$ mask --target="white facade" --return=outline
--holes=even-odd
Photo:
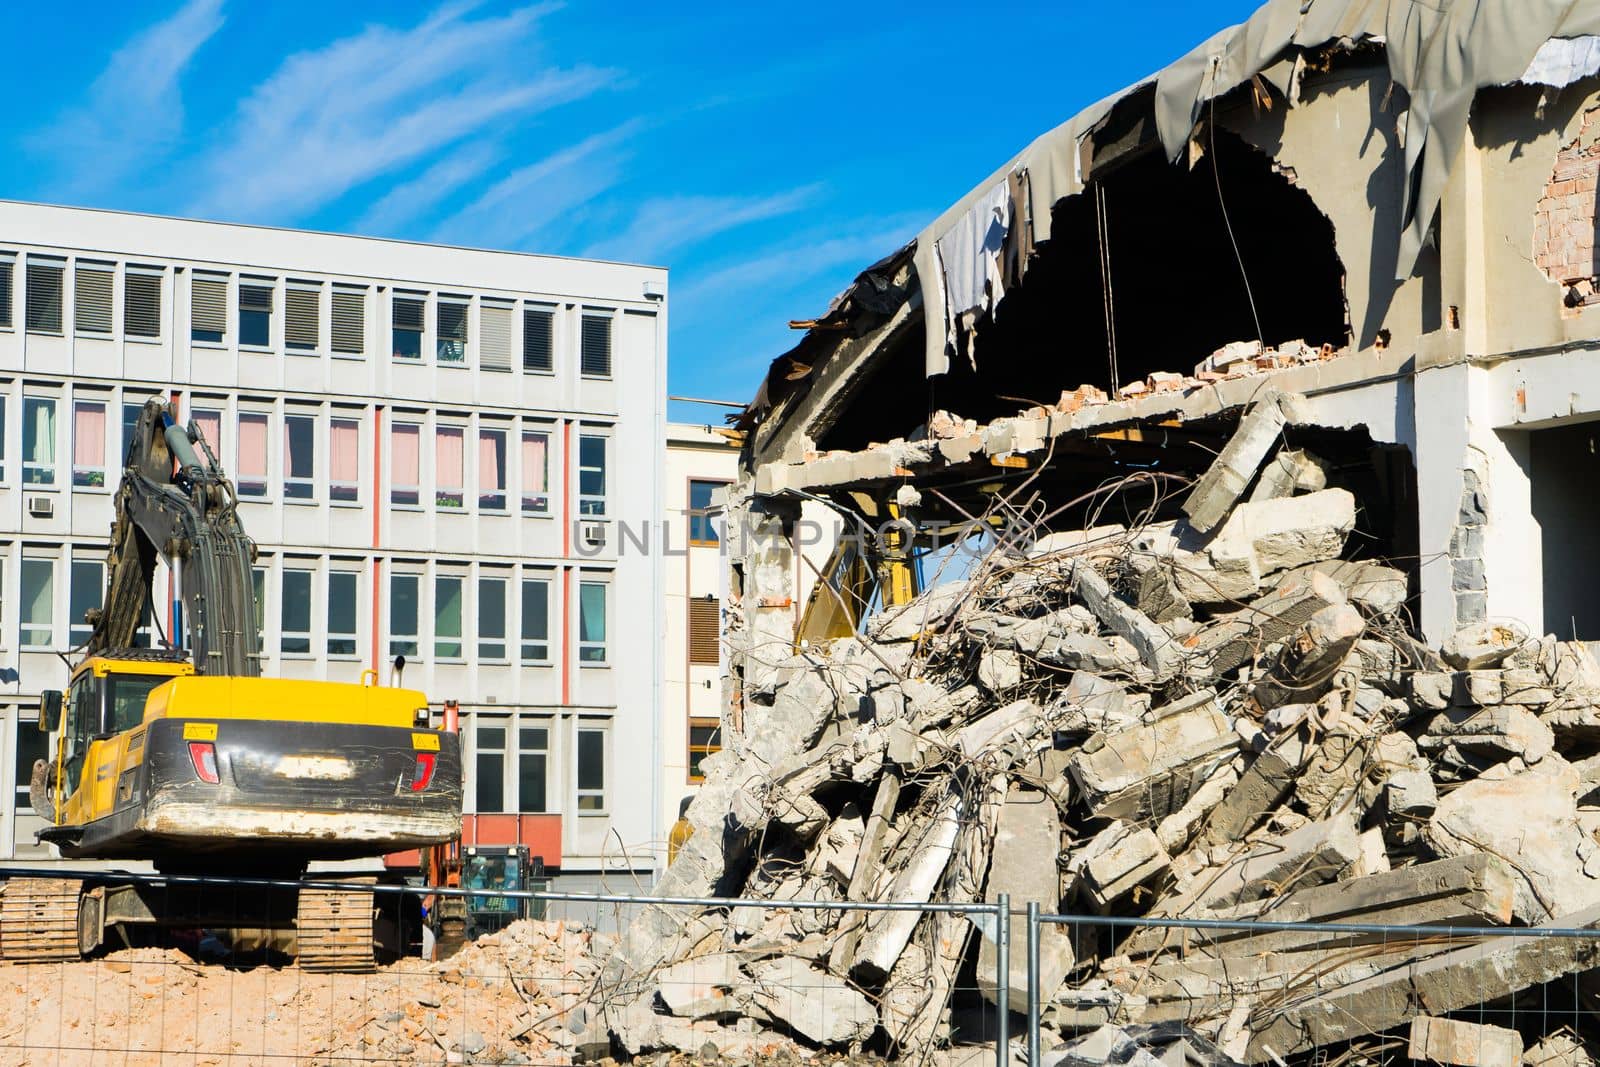
[[[658,453],[665,426],[666,271],[656,268],[0,202],[0,666],[17,672],[6,686],[0,856],[41,857],[27,803],[27,771],[41,743],[31,724],[40,690],[63,686],[66,670],[58,657],[86,606],[97,604],[126,411],[153,395],[177,401],[182,419],[196,418],[241,492],[244,527],[258,543],[266,674],[354,681],[371,668],[387,683],[394,653],[407,655],[404,683],[461,704],[467,811],[559,811],[563,870],[646,869],[664,833],[652,800],[630,785],[654,774],[651,724],[659,721],[661,561],[618,546],[617,523],[651,521],[664,512],[659,463],[628,460]]]
[[[666,614],[664,693],[661,724],[662,825],[670,828],[677,820],[682,806],[699,782],[698,759],[720,747],[724,669],[720,638],[721,605],[726,601],[723,517],[720,513],[722,490],[737,477],[738,450],[727,438],[706,426],[673,423],[667,426],[665,457],[665,492],[668,528],[663,561]]]

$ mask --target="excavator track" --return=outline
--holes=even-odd
[[[312,888],[299,890],[296,922],[297,966],[310,971],[355,973],[371,971],[376,967],[374,948],[374,899],[371,891]]]
[[[81,957],[79,923],[81,886],[77,880],[56,878],[14,878],[7,882],[0,898],[0,956],[9,962],[47,962],[77,960]]]

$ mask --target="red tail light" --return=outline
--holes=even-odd
[[[210,742],[189,742],[188,747],[195,773],[203,781],[210,784],[218,784],[220,780],[218,765],[214,744]]]
[[[411,788],[413,792],[424,791],[430,783],[434,772],[437,753],[428,752],[419,752],[414,754],[416,760]]]

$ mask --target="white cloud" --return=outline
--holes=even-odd
[[[459,243],[516,247],[558,219],[610,189],[622,180],[627,153],[625,141],[641,125],[635,121],[593,136],[507,174],[461,210],[438,225],[429,239]]]
[[[477,179],[501,159],[500,150],[491,144],[479,143],[451,152],[416,178],[395,186],[366,210],[353,224],[354,232],[392,236],[437,206],[462,187]]]
[[[84,103],[61,114],[48,128],[32,137],[33,148],[58,160],[66,172],[66,188],[77,192],[108,187],[139,165],[157,159],[170,149],[183,130],[184,112],[179,83],[195,54],[223,25],[222,0],[190,0],[169,17],[141,31],[113,54],[106,68],[89,86]]]
[[[525,117],[592,94],[617,80],[615,72],[587,67],[538,69],[534,27],[547,8],[530,6],[502,17],[470,19],[460,6],[446,6],[410,30],[377,25],[323,47],[289,57],[241,103],[226,139],[204,159],[201,171],[211,190],[190,207],[197,213],[289,222],[322,206],[370,180],[419,162],[434,163],[441,152],[502,120]]]
[[[590,246],[583,254],[602,258],[618,258],[634,261],[659,261],[675,250],[727,231],[753,223],[792,214],[812,199],[818,190],[817,186],[805,187],[765,197],[676,196],[651,199],[641,206],[630,224],[620,233]]]

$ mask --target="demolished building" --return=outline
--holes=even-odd
[[[1600,918],[1600,668],[1585,641],[1600,637],[1600,556],[1589,550],[1600,399],[1600,262],[1594,255],[1600,152],[1600,3],[1275,0],[1154,76],[1085,110],[1032,143],[901,249],[865,270],[773,367],[741,420],[743,474],[728,496],[727,744],[686,816],[695,831],[657,889],[665,895],[824,900],[1036,901],[1047,912],[1221,920],[1591,928]],[[1196,939],[1137,925],[1098,935],[1046,927],[1040,952],[1046,1040],[1062,1063],[1131,1062],[1126,1048],[1175,1023],[1215,1061],[1267,1062],[1339,1047],[1362,1059],[1383,1034],[1446,1063],[1591,1062],[1599,1033],[1478,1027],[1456,1014],[1594,976],[1600,939],[1374,940],[1310,929],[1215,932]],[[825,1046],[868,1043],[904,1055],[961,1039],[950,1012],[960,974],[999,1000],[994,938],[949,915],[864,919],[841,912],[752,914],[707,907],[691,917],[664,907],[633,924],[611,966],[633,983],[607,1015],[612,1037],[631,1053],[654,1047],[674,1010],[658,975],[724,956],[730,996],[784,962],[849,1007],[846,1030],[821,1036],[745,994],[694,1020],[702,1037],[736,1013]],[[802,528],[822,515],[842,534],[810,549]]]

